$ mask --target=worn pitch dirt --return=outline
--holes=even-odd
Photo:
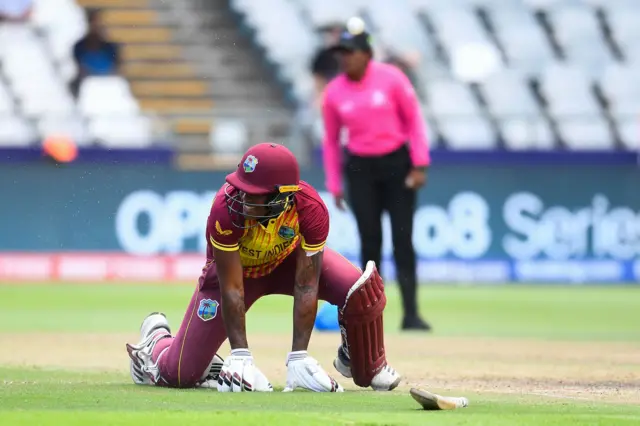
[[[472,338],[450,338],[416,335],[391,335],[386,337],[388,358],[392,366],[405,376],[400,390],[407,390],[413,385],[443,390],[453,393],[466,391],[506,393],[528,395],[543,395],[561,398],[630,403],[640,403],[640,343],[596,342],[569,342]],[[0,333],[0,366],[22,366],[77,370],[112,371],[128,372],[128,359],[124,347],[125,342],[137,340],[137,334],[26,333],[22,334]],[[274,385],[283,386],[286,374],[285,359],[290,346],[290,337],[286,334],[248,336],[257,364],[267,375]],[[346,389],[358,389],[349,380],[341,377],[331,366],[340,335],[316,333],[312,338],[310,352]],[[226,343],[220,351],[224,358],[229,349]]]

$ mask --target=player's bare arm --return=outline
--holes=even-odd
[[[322,259],[323,253],[319,252],[310,256],[300,247],[296,251],[297,259],[297,263],[294,292],[293,334],[292,351],[298,351],[307,350],[311,334],[313,329],[317,311],[319,280],[322,267]]]
[[[214,254],[218,270],[221,293],[221,305],[224,322],[231,349],[244,348],[248,348],[245,319],[246,315],[246,308],[244,300],[243,272],[239,252],[237,251],[226,251],[220,250],[214,247]]]
[[[248,347],[245,322],[246,312],[244,293],[244,286],[243,269],[239,250],[222,250],[213,246],[213,253],[216,263],[220,288],[220,293],[222,313],[225,329],[231,348],[230,356],[225,359],[219,374],[217,388],[218,392],[273,391],[272,387],[265,375],[254,365],[252,355]]]
[[[319,281],[322,268],[323,255],[322,251],[309,255],[301,246],[295,252],[297,264],[293,294],[294,298],[293,338],[292,349],[287,358],[287,382],[284,391],[289,392],[299,387],[318,392],[343,392],[343,388],[321,367],[317,360],[308,354],[307,350],[314,324],[317,310]]]

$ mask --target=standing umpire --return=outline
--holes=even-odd
[[[340,54],[342,73],[327,86],[322,108],[325,129],[324,150],[324,162],[327,179],[326,187],[333,194],[338,209],[344,209],[344,194],[341,182],[343,168],[340,141],[341,132],[346,130],[347,140],[344,169],[350,202],[356,219],[361,241],[361,261],[363,266],[372,259],[380,267],[382,244],[381,218],[384,210],[390,214],[395,261],[404,309],[402,330],[430,330],[430,326],[419,315],[416,298],[416,256],[412,241],[413,217],[416,204],[416,191],[426,183],[426,168],[430,162],[428,144],[419,104],[412,86],[407,77],[395,66],[374,61],[369,35],[361,24],[359,29],[350,21],[349,30],[344,32],[335,48]]]

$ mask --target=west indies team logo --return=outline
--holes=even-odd
[[[208,299],[204,299],[200,301],[198,309],[197,314],[203,321],[208,321],[215,318],[217,314],[219,304],[216,300]]]
[[[282,238],[288,240],[292,239],[295,235],[295,231],[293,228],[285,226],[281,226],[278,232],[278,235]]]
[[[256,167],[258,163],[258,159],[254,156],[253,155],[249,155],[245,160],[243,164],[244,169],[245,173],[250,173],[254,172]]]

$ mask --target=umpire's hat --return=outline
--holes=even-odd
[[[358,50],[370,53],[372,52],[372,42],[370,33],[360,28],[350,28],[348,24],[346,29],[341,35],[338,43],[333,48],[334,51],[345,51],[349,52],[358,51]]]

